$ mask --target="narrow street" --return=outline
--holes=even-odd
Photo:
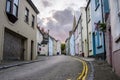
[[[83,68],[82,63],[80,63],[80,62],[76,60],[71,57],[67,56],[65,56],[61,55],[63,56],[58,56],[44,57],[44,59],[42,61],[29,64],[24,65],[22,66],[18,66],[10,68],[3,70],[0,71],[0,80],[76,80],[80,74],[78,73],[81,73]]]

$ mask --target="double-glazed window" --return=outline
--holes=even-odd
[[[29,11],[27,7],[25,10],[25,22],[27,22],[28,24],[29,20]]]
[[[6,12],[11,14],[15,16],[16,18],[18,15],[18,10],[19,0],[6,0]]]
[[[32,16],[32,22],[31,26],[34,27],[35,18],[33,14]]]

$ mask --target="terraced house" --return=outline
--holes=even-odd
[[[35,6],[31,0],[1,0],[0,3],[0,21],[0,61],[5,60],[32,60],[36,58],[37,54],[36,34],[37,26],[36,28],[37,22],[37,15],[39,12],[37,8]]]

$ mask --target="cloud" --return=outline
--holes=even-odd
[[[63,25],[71,23],[73,18],[72,11],[70,9],[66,9],[62,11],[57,11],[53,13],[53,18],[60,24],[65,24]]]
[[[52,6],[52,2],[51,4],[50,2],[46,0],[42,0],[43,5],[44,7],[48,7]]]
[[[68,37],[70,29],[71,30],[73,26],[73,15],[75,14],[78,21],[80,14],[80,7],[82,7],[86,5],[86,0],[66,0],[68,1],[64,0],[32,0],[35,4],[39,10],[40,12],[39,16],[38,14],[39,19],[38,17],[38,22],[40,26],[45,28],[46,30],[49,29],[50,31],[50,35],[54,37],[56,38],[54,39],[58,39],[62,41],[63,43],[67,37]]]
[[[52,37],[56,37],[54,38],[58,39],[62,41],[66,41],[64,40],[66,39],[68,35],[70,30],[72,29],[73,21],[73,17],[72,10],[69,8],[67,8],[67,9],[59,11],[55,11],[53,12],[53,16],[52,17],[48,17],[46,18],[48,22],[47,22],[46,26],[48,27],[46,28],[50,30],[50,34],[54,36]]]

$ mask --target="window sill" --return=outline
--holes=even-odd
[[[116,44],[117,43],[120,42],[120,33],[115,39]]]
[[[30,26],[33,28],[34,30],[34,26]]]
[[[89,52],[92,52],[92,50],[89,50]]]
[[[87,22],[89,23],[91,20],[90,18]]]
[[[98,4],[95,9],[96,12],[98,8],[99,8],[100,4]]]
[[[15,23],[18,19],[19,18],[15,16],[11,13],[7,12],[6,13],[10,22]]]
[[[28,23],[26,20],[23,21],[29,25],[29,21]]]
[[[98,49],[102,48],[102,45],[101,45],[97,47]]]

